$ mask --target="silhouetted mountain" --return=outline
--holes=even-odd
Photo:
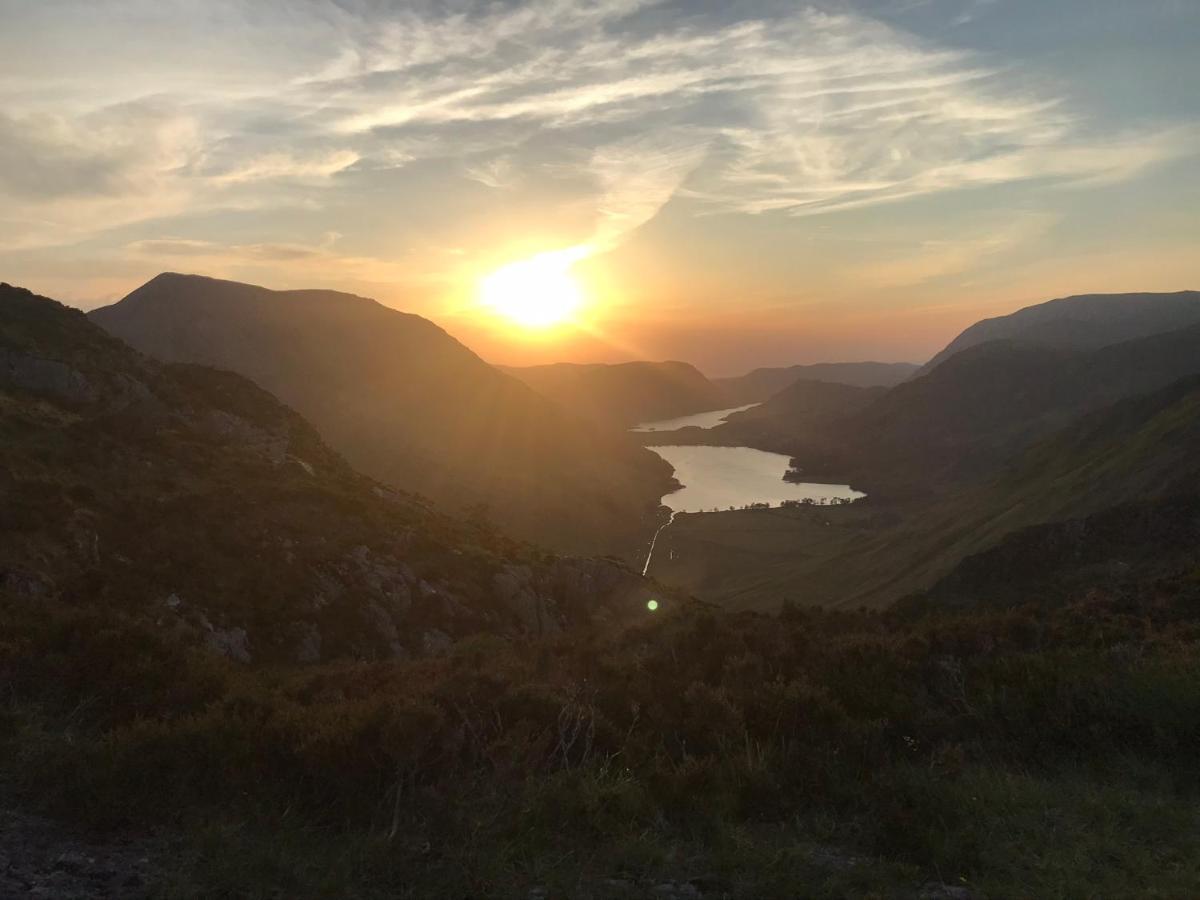
[[[738,377],[713,379],[714,384],[726,391],[733,406],[762,401],[800,380],[819,381],[863,387],[890,387],[911,377],[920,367],[909,363],[858,362],[854,363],[826,363],[778,368],[760,368]]]
[[[1153,391],[1200,371],[1200,325],[1133,340],[1086,352],[1004,340],[992,341],[962,350],[925,375],[895,387],[837,431],[839,439],[851,442],[850,457],[858,459],[854,470],[865,476],[870,468],[894,481],[973,477],[991,472],[1028,446],[1088,412],[1137,394]]]
[[[683,362],[639,362],[618,364],[556,364],[527,367],[500,367],[505,371],[572,412],[603,423],[627,427],[643,422],[676,417],[725,407],[726,394],[691,365]]]
[[[0,304],[0,597],[48,617],[61,606],[85,610],[107,626],[118,620],[142,622],[157,631],[246,662],[402,656],[438,651],[457,637],[477,632],[510,633],[553,631],[572,623],[632,615],[643,609],[636,576],[606,560],[550,560],[481,526],[444,517],[415,495],[397,492],[353,471],[301,417],[242,376],[193,365],[165,364],[143,357],[72,310],[18,288],[1,285]]]
[[[94,321],[142,351],[168,361],[202,363],[239,372],[279,396],[312,421],[328,441],[362,471],[400,487],[424,493],[446,506],[485,503],[491,516],[513,532],[565,550],[614,549],[637,543],[639,531],[651,526],[658,501],[670,480],[667,464],[618,433],[592,428],[491,366],[428,320],[391,309],[366,298],[329,291],[272,291],[259,287],[195,276],[164,273],[116,304],[90,313]]]
[[[989,550],[1020,529],[1094,515],[1118,504],[1159,502],[1195,494],[1200,483],[1200,376],[1191,376],[1148,394],[1131,397],[1089,413],[1021,452],[985,478],[966,481],[896,502],[887,491],[869,496],[867,502],[843,507],[681,516],[658,539],[654,577],[704,599],[739,608],[771,608],[786,600],[802,605],[845,606],[884,606],[912,592],[927,589],[967,557]]]
[[[969,559],[937,591],[944,598],[954,594],[973,598],[1011,596],[1014,586],[1049,583],[1108,560],[1116,573],[1139,558],[1152,562],[1175,558],[1196,527],[1197,491],[1200,486],[1200,376],[1191,376],[1149,394],[1132,397],[1090,413],[1027,450],[991,482],[947,498],[924,512],[910,536],[895,539],[896,550],[921,562],[905,574],[927,579],[958,560]],[[1083,573],[1095,580],[1095,572]]]
[[[961,351],[982,343],[1000,339],[1006,339],[1058,348],[1086,350],[1200,324],[1200,291],[1184,291],[1176,293],[1143,293],[1071,296],[1024,308],[1009,315],[982,320],[966,329],[916,373],[923,375]]]
[[[674,432],[656,432],[638,435],[648,443],[743,445],[764,449],[788,448],[799,441],[810,441],[813,435],[826,435],[835,431],[841,422],[868,407],[886,393],[886,387],[867,388],[815,380],[801,380],[795,382],[758,405],[729,415],[724,422],[710,429],[685,428]]]

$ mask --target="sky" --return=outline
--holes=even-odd
[[[161,271],[193,272],[283,288],[320,287],[354,292],[433,319],[489,361],[503,364],[683,358],[718,376],[759,366],[856,359],[923,361],[976,319],[1071,293],[1200,289],[1200,0],[685,0],[394,2],[373,0],[0,0],[0,278],[85,309],[112,302]],[[542,330],[515,327],[480,304],[480,281],[509,262],[566,252],[585,301],[577,322]]]

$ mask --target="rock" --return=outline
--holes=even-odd
[[[183,600],[176,593],[172,593],[164,600],[164,604],[171,610],[178,610],[183,604]]]
[[[39,576],[17,571],[7,571],[0,578],[0,590],[13,594],[18,597],[26,599],[35,599],[45,596],[50,592],[49,587],[44,579]]]
[[[502,607],[516,618],[524,631],[533,634],[555,633],[561,631],[562,623],[555,605],[540,593],[528,565],[509,565],[493,577],[493,590]]]
[[[214,629],[208,634],[207,639],[209,647],[218,653],[229,658],[242,663],[250,663],[252,660],[247,632],[240,626],[227,629]]]
[[[290,443],[289,437],[285,434],[272,433],[237,416],[218,409],[209,409],[198,422],[201,429],[210,433],[226,442],[234,442],[261,455],[273,463],[280,464],[287,460]]]
[[[399,643],[399,635],[396,625],[390,613],[377,602],[372,601],[366,604],[364,612],[373,630],[389,644]]]
[[[7,349],[0,349],[0,383],[33,393],[48,395],[60,400],[72,403],[89,403],[96,398],[97,392],[87,377],[80,372],[59,361],[37,357]]]
[[[436,655],[447,652],[453,644],[453,639],[444,632],[437,629],[431,629],[426,631],[422,635],[422,648],[424,652],[429,655]]]
[[[293,654],[294,659],[299,663],[312,663],[319,662],[321,658],[321,649],[322,639],[321,634],[317,626],[309,622],[298,623],[297,629],[298,635]]]

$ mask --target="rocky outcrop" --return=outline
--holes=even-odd
[[[209,646],[214,652],[240,663],[250,663],[252,659],[247,631],[239,626],[225,629],[214,629],[208,633],[206,640]]]
[[[639,578],[611,561],[551,557],[483,526],[442,515],[425,500],[358,474],[297,414],[246,378],[200,366],[156,363],[102,332],[76,311],[18,289],[0,285],[0,386],[12,424],[0,449],[0,600],[28,604],[100,605],[241,664],[392,658],[444,652],[454,642],[473,634],[548,634],[586,623],[645,614]]]
[[[93,385],[84,374],[57,360],[47,359],[16,351],[0,348],[0,383],[36,394],[49,396],[68,403],[81,404],[93,401],[97,393]]]

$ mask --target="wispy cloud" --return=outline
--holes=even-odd
[[[93,42],[84,55],[93,78],[64,59],[65,74],[46,84],[0,63],[0,96],[11,113],[0,117],[0,191],[8,200],[3,237],[28,244],[74,241],[108,227],[188,210],[319,204],[353,188],[356,203],[370,203],[372,177],[433,163],[413,178],[440,178],[443,197],[452,196],[457,178],[547,201],[590,205],[594,233],[575,238],[614,247],[678,196],[695,212],[809,215],[949,191],[1035,179],[1063,185],[1127,179],[1155,162],[1197,149],[1196,134],[1182,130],[1098,137],[1056,92],[961,50],[942,48],[839,3],[839,12],[770,4],[762,12],[698,11],[651,0],[372,3],[365,0],[318,3],[224,0],[202,21],[190,5],[112,0],[105,9],[123,12],[151,34],[173,33],[172,53],[153,53],[129,33],[142,78],[121,61],[122,47]],[[39,27],[70,29],[72,3]],[[81,28],[100,14],[76,3]],[[547,179],[558,179],[551,200],[537,193]],[[262,51],[248,63],[240,44],[256,44]],[[991,0],[971,0],[963,15],[983,10]],[[561,176],[565,159],[574,167],[569,186]]]
[[[809,10],[729,21],[698,16],[650,16],[654,5],[630,0],[586,5],[551,1],[489,8],[486,14],[435,17],[411,12],[388,24],[377,39],[343,46],[323,78],[301,85],[310,102],[337,111],[327,119],[331,130],[359,143],[366,158],[392,141],[422,139],[421,155],[453,155],[465,132],[468,152],[504,154],[465,168],[468,176],[492,187],[536,177],[540,156],[521,147],[553,141],[591,148],[584,167],[593,177],[597,241],[611,244],[652,217],[673,196],[682,195],[714,211],[809,214],[944,191],[1028,179],[1120,179],[1186,149],[1178,133],[1088,140],[1077,117],[1054,95],[1014,84],[1014,75],[960,52],[934,47],[866,15]],[[973,1],[965,14],[975,14],[987,4]]]

